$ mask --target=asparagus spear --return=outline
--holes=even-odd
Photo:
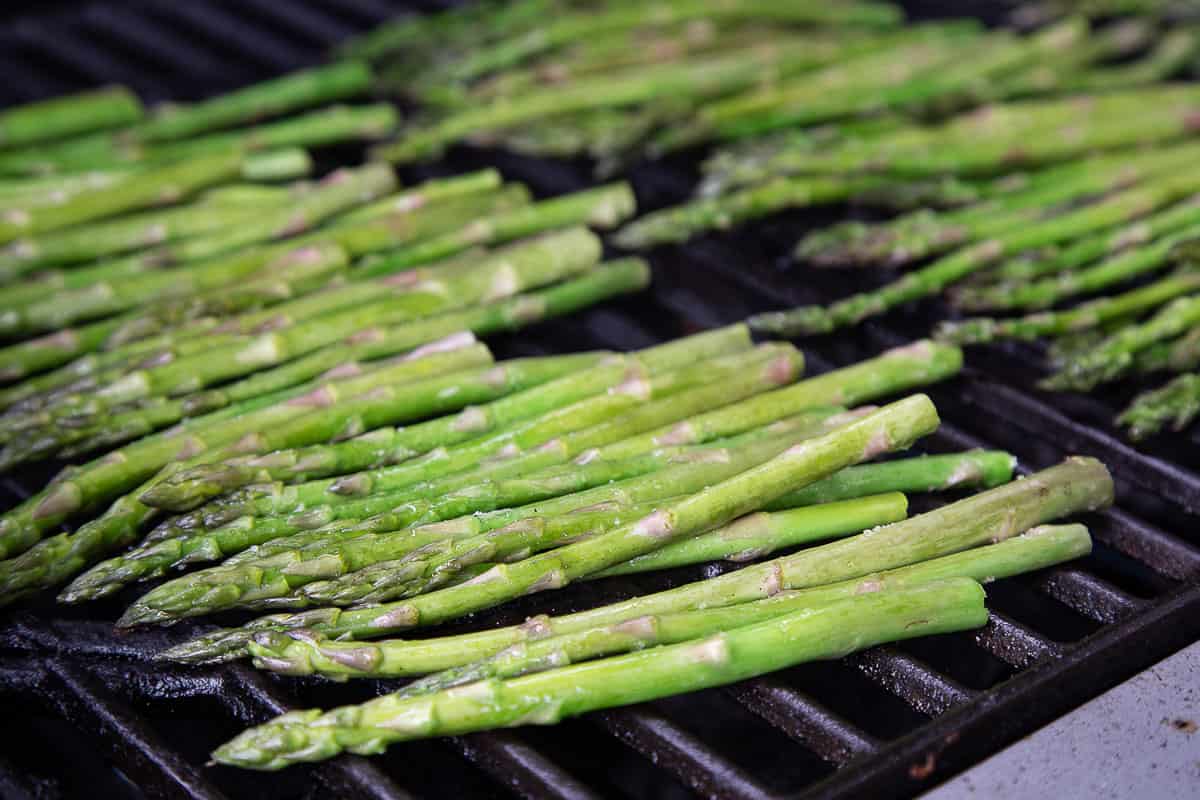
[[[1195,326],[1188,332],[1174,340],[1153,345],[1138,353],[1136,368],[1142,374],[1164,371],[1184,372],[1193,370],[1200,365],[1200,326]]]
[[[1193,197],[1112,232],[1082,239],[1054,253],[1044,256],[1040,254],[1031,259],[1018,259],[1000,264],[981,277],[996,283],[1019,282],[1069,270],[1155,240],[1196,222],[1200,217],[1200,197]]]
[[[395,178],[389,168],[373,165],[357,170],[340,170],[328,175],[322,186],[291,206],[268,211],[251,220],[208,235],[158,249],[144,256],[153,263],[215,259],[182,269],[124,278],[119,287],[103,280],[91,283],[75,291],[59,292],[41,301],[21,304],[5,302],[1,305],[0,326],[8,333],[30,333],[61,327],[91,316],[122,311],[144,302],[228,285],[259,265],[254,253],[236,252],[243,247],[295,235],[346,209],[383,195],[395,188]],[[235,254],[226,259],[221,256],[231,252]]]
[[[398,125],[398,114],[392,105],[379,104],[359,107],[335,106],[282,120],[228,132],[218,132],[174,142],[153,143],[127,137],[113,137],[107,140],[87,140],[39,150],[33,154],[21,152],[0,156],[0,172],[43,173],[67,172],[99,166],[162,165],[217,153],[266,151],[281,148],[310,148],[342,142],[381,139],[391,134]]]
[[[381,159],[398,163],[409,162],[435,154],[445,147],[469,135],[526,124],[545,117],[604,108],[628,106],[650,102],[662,97],[683,96],[705,97],[734,91],[822,63],[856,46],[861,48],[872,46],[872,42],[860,40],[856,45],[834,39],[797,46],[784,42],[778,47],[765,46],[753,48],[747,52],[701,58],[688,62],[632,68],[624,73],[582,78],[568,85],[540,88],[519,95],[505,102],[465,108],[426,127],[408,131],[395,143],[378,148],[374,153]]]
[[[1099,384],[1112,380],[1128,371],[1132,367],[1136,353],[1154,342],[1178,336],[1200,322],[1200,295],[1177,298],[1144,323],[1124,328],[1091,350],[1072,359],[1057,373],[1039,382],[1040,387],[1059,391],[1071,389],[1086,392]]]
[[[446,233],[432,236],[411,246],[375,260],[364,260],[358,274],[369,277],[393,272],[410,266],[448,257],[475,246],[497,244],[556,228],[582,224],[601,229],[613,228],[635,211],[635,198],[628,183],[618,182],[538,202],[525,207],[483,216]]]
[[[296,518],[276,521],[281,525],[255,524],[246,518],[214,531],[184,529],[180,536],[168,537],[164,535],[148,538],[144,545],[130,553],[101,565],[77,581],[68,593],[75,600],[96,596],[97,592],[108,593],[128,581],[155,574],[182,559],[192,562],[217,558],[313,525],[306,522],[315,516],[327,521],[327,515],[321,515],[321,492],[330,482],[315,484],[314,501]],[[551,490],[563,484],[549,476],[543,490],[534,479],[516,481],[514,487],[498,486],[489,495],[463,481],[464,487],[443,497],[438,512],[444,514],[461,507],[476,511],[498,501],[496,497]],[[457,452],[468,456],[483,455],[527,443],[524,433],[534,433],[533,442],[546,438],[545,424],[521,423],[519,415],[517,424],[459,447]],[[479,416],[470,409],[463,414],[415,426],[407,440],[414,455],[445,441],[453,441],[456,434],[474,432],[458,423],[472,422]],[[610,365],[603,364],[589,371],[544,384],[542,392],[526,391],[513,395],[512,400],[526,400],[533,406],[577,389],[574,384],[585,386]],[[656,381],[658,392],[668,394],[694,382],[696,377],[687,370],[675,370]],[[702,363],[710,376],[723,374],[719,358]],[[372,498],[366,505],[389,509],[396,505],[384,497],[382,503]],[[350,504],[341,507],[349,516],[362,515],[358,505]],[[143,498],[148,501],[158,501],[160,493],[156,487]],[[591,480],[582,472],[566,476],[571,481]],[[580,404],[563,408],[572,419],[583,415],[568,413]],[[397,513],[419,506],[415,501],[399,509]],[[669,355],[651,354],[651,364]],[[435,509],[424,510],[424,518],[433,518]],[[432,461],[442,458],[440,449],[430,455]],[[491,407],[505,413],[504,407],[494,402]],[[620,386],[645,381],[631,379]],[[585,426],[586,420],[572,422],[576,426]],[[304,488],[291,496],[298,500]],[[740,357],[744,361],[752,363],[757,359]],[[599,465],[595,471],[606,475]],[[444,458],[453,458],[456,453],[452,452]]]
[[[318,382],[299,388],[278,403],[276,396],[268,395],[265,408],[258,407],[259,423],[255,422],[253,414],[245,414],[234,423],[219,412],[213,424],[202,417],[183,427],[141,440],[108,456],[94,460],[77,472],[71,481],[61,482],[34,496],[8,513],[0,525],[0,546],[7,557],[19,552],[35,542],[40,535],[78,512],[94,508],[148,477],[175,458],[184,458],[206,448],[202,437],[221,443],[235,441],[269,419],[284,419],[306,412],[314,401],[337,398],[339,382]],[[343,397],[361,394],[407,373],[418,375],[435,374],[449,366],[459,368],[489,359],[486,352],[476,347],[462,349],[462,340],[455,340],[460,349],[444,354],[432,353],[426,357],[391,365],[391,369],[346,378],[339,383]]]
[[[561,233],[547,235],[513,251],[493,257],[468,270],[408,286],[405,280],[398,281],[396,294],[360,308],[336,312],[301,323],[163,365],[131,373],[97,390],[97,396],[110,403],[122,403],[148,396],[176,396],[297,358],[322,346],[335,343],[374,325],[393,324],[476,303],[498,299],[587,270],[598,261],[600,242],[586,230],[571,229]]]
[[[784,335],[795,335],[827,332],[885,312],[900,304],[929,296],[1008,255],[1035,247],[1071,239],[1140,217],[1200,188],[1200,181],[1193,176],[1183,175],[1158,179],[1119,193],[1091,205],[956,251],[875,291],[852,296],[826,307],[814,306],[800,307],[789,311],[760,314],[749,320],[752,328]]]
[[[735,0],[719,3],[672,0],[668,4],[652,7],[613,8],[605,11],[562,15],[542,27],[478,50],[453,64],[447,75],[451,80],[466,81],[516,64],[540,53],[603,34],[640,27],[650,24],[663,25],[682,22],[690,19],[769,20],[785,24],[832,24],[889,27],[900,22],[900,13],[895,7],[876,3],[852,3],[831,7],[808,3],[781,5],[760,0]]]
[[[453,690],[407,699],[386,695],[360,707],[342,707],[323,717],[319,710],[291,713],[258,728],[248,730],[212,754],[221,763],[261,769],[277,769],[300,760],[321,760],[342,752],[377,753],[391,743],[430,735],[462,733],[534,720],[547,724],[592,710],[654,699],[666,695],[722,685],[809,660],[835,657],[864,646],[916,636],[979,627],[988,620],[981,587],[973,581],[964,578],[909,590],[883,591],[739,627],[702,639],[503,681],[495,679],[473,684],[471,691]]]
[[[707,527],[720,524],[766,503],[805,480],[791,473],[805,469],[804,463],[814,457],[820,461],[822,475],[863,456],[866,440],[882,441],[880,423],[899,414],[901,426],[915,425],[904,432],[898,427],[888,434],[892,448],[934,423],[932,406],[924,396],[914,396],[843,426],[830,433],[793,446],[772,460],[679,501],[666,504],[653,514],[634,524],[510,565],[499,566],[463,584],[409,600],[368,609],[346,611],[325,609],[315,612],[268,617],[239,630],[223,631],[173,649],[167,657],[200,660],[240,655],[247,641],[258,631],[291,629],[301,617],[317,633],[325,634],[336,626],[351,636],[359,636],[359,631],[371,631],[380,636],[394,630],[429,624],[507,600],[518,585],[534,591],[559,586],[660,547],[699,528],[690,523],[695,511]],[[645,529],[665,521],[675,524],[669,534],[646,542]],[[867,438],[855,442],[854,452],[841,451],[849,436],[859,440],[863,434]],[[740,493],[728,505],[720,498],[735,487]],[[715,500],[723,505],[718,513],[710,507]],[[554,582],[544,577],[548,566]],[[317,622],[314,613],[325,618],[325,623]],[[760,579],[757,592],[766,589]]]
[[[1176,233],[1155,241],[1148,245],[1128,250],[1082,270],[1070,271],[1042,280],[1015,286],[1007,284],[993,287],[972,288],[964,287],[952,295],[953,302],[960,307],[970,309],[1019,308],[1047,308],[1080,293],[1099,291],[1114,284],[1125,282],[1160,269],[1169,262],[1177,245],[1200,237],[1200,222],[1195,222]]]
[[[145,122],[134,127],[130,133],[133,138],[144,141],[170,141],[184,139],[203,132],[253,121],[328,102],[361,94],[369,88],[372,75],[362,62],[342,61],[331,65],[293,73],[190,105],[167,106],[154,112]]]
[[[558,618],[537,617],[521,625],[407,643],[392,662],[408,674],[424,674],[477,661],[528,639],[569,634],[638,617],[729,605],[768,598],[784,590],[806,589],[870,575],[1008,539],[1031,527],[1074,513],[1105,507],[1112,502],[1113,482],[1105,467],[1093,458],[1073,457],[1059,465],[918,516],[847,539],[811,548],[714,578]],[[401,615],[387,616],[393,605],[359,610],[324,609],[263,617],[240,628],[220,630],[169,649],[163,657],[192,663],[241,657],[252,640],[258,666],[294,674],[318,671],[338,675],[361,651],[364,665],[373,662],[371,646],[344,640],[377,638],[410,627]]]
[[[177,474],[155,487],[154,495],[144,499],[150,504],[172,511],[186,511],[211,498],[251,483],[342,475],[395,463],[440,446],[449,446],[496,431],[519,420],[529,419],[601,391],[609,391],[645,370],[646,374],[683,367],[685,363],[740,352],[749,347],[748,332],[744,325],[733,325],[614,359],[581,373],[464,411],[460,415],[397,429],[380,429],[345,442],[241,458],[200,466]]]
[[[175,524],[190,527],[215,527],[249,515],[257,519],[240,521],[237,539],[246,539],[248,527],[260,541],[323,525],[331,519],[350,520],[348,534],[344,526],[330,533],[344,536],[397,529],[411,524],[428,510],[418,501],[434,501],[450,492],[467,490],[481,482],[560,465],[589,450],[720,405],[730,403],[794,379],[802,361],[795,351],[767,348],[748,360],[729,356],[724,364],[709,362],[704,367],[724,376],[724,383],[697,388],[695,370],[678,370],[657,377],[611,397],[603,396],[582,400],[543,418],[516,424],[493,435],[444,451],[438,450],[396,466],[288,487],[269,486],[219,500]],[[637,408],[637,400],[647,391],[660,397]],[[729,374],[741,360],[750,362],[742,374]]]
[[[576,369],[597,358],[593,353],[583,355],[509,362],[496,369],[468,371],[441,379],[429,379],[410,387],[385,386],[310,413],[300,398],[237,417],[236,423],[222,419],[215,432],[197,425],[184,430],[191,445],[209,448],[194,459],[222,459],[238,452],[262,451],[318,441],[355,428],[359,421],[376,424],[443,413],[471,402]],[[0,564],[0,601],[8,602],[32,591],[62,581],[113,548],[130,541],[140,524],[153,515],[151,509],[134,499],[148,487],[120,498],[104,515],[81,527],[78,531],[46,539],[18,557]],[[78,476],[54,488],[61,500],[60,487],[67,487],[69,501],[80,500]],[[234,441],[230,433],[249,423],[257,435]],[[387,382],[390,370],[379,370],[362,377]],[[69,503],[53,509],[58,513],[68,513],[79,506]],[[329,384],[318,389],[319,397],[329,399]],[[342,386],[360,386],[354,378]]]
[[[1191,372],[1180,375],[1158,388],[1138,395],[1118,418],[1118,422],[1128,429],[1130,437],[1138,440],[1146,438],[1158,432],[1167,426],[1176,431],[1184,429],[1200,412],[1200,373]]]
[[[46,141],[102,129],[116,127],[137,121],[144,113],[141,103],[136,96],[124,87],[110,86],[10,108],[0,114],[0,148],[11,148],[39,144]]]
[[[1197,98],[1195,89],[1181,84],[1089,95],[1084,102],[1074,98],[1019,102],[986,108],[951,119],[940,125],[920,129],[904,128],[874,137],[849,141],[843,146],[818,153],[790,152],[786,163],[776,162],[774,167],[792,172],[837,172],[866,170],[909,176],[935,174],[987,174],[1021,165],[1038,165],[1062,162],[1081,155],[1124,147],[1164,143],[1186,137],[1191,129],[1190,112]]]
[[[1046,311],[1022,317],[1002,319],[983,317],[943,323],[938,327],[937,338],[961,344],[980,344],[1006,338],[1031,340],[1095,329],[1113,320],[1120,320],[1157,307],[1178,297],[1200,290],[1200,273],[1180,272],[1149,284],[1117,295],[1102,297],[1063,311]]]
[[[523,551],[540,552],[561,543],[572,531],[519,522],[498,531],[453,543],[446,553],[424,548],[413,553],[407,537],[390,535],[335,538],[303,548],[278,551],[264,557],[243,558],[173,580],[149,592],[129,608],[118,624],[170,623],[184,617],[207,614],[233,607],[264,608],[303,607],[308,601],[295,590],[313,581],[330,579],[378,563],[406,556],[407,581],[398,581],[378,600],[415,595],[436,587],[472,559],[480,561],[506,557]],[[593,460],[566,470],[473,486],[467,491],[445,495],[421,519],[449,519],[469,513],[557,498],[616,480],[615,490],[636,504],[649,497],[696,492],[772,458],[790,446],[809,437],[803,429],[797,434],[759,441],[743,447],[712,449],[700,452],[656,453],[626,460]],[[574,497],[569,502],[586,505],[584,498]]]
[[[28,209],[11,209],[5,212],[0,223],[0,243],[5,243],[24,235],[37,234],[154,205],[176,201],[206,187],[227,181],[239,174],[244,158],[241,154],[218,154],[179,164],[171,165],[134,174],[110,189],[93,189],[81,192],[60,205]]]
[[[1042,525],[1006,540],[898,568],[806,589],[781,591],[767,598],[708,608],[635,616],[616,622],[517,643],[481,660],[446,669],[409,684],[397,693],[404,697],[414,697],[489,678],[510,678],[619,653],[689,640],[748,624],[874,592],[910,588],[957,577],[967,577],[985,583],[1088,555],[1092,541],[1084,525]],[[363,654],[359,660],[346,659],[340,672],[323,671],[331,677],[406,677],[405,641],[385,640],[378,643],[354,645]],[[266,652],[258,644],[251,644],[251,651]]]
[[[745,400],[735,405],[706,412],[682,422],[651,422],[662,426],[633,436],[628,433],[628,418],[615,426],[597,429],[583,436],[575,450],[585,449],[598,443],[615,442],[605,446],[605,455],[617,458],[641,454],[659,447],[700,443],[766,425],[811,408],[838,403],[857,404],[942,380],[954,374],[961,368],[962,353],[955,347],[921,341],[888,351],[878,357]],[[217,522],[224,522],[255,511],[255,494],[247,498],[229,497],[222,504],[222,512],[214,517]],[[344,482],[340,491],[360,491],[376,486],[377,477]],[[414,471],[408,466],[390,472],[402,475],[413,473],[401,486],[426,476],[421,465]],[[722,398],[721,390],[713,388],[712,400],[703,395],[696,404],[702,409]],[[545,467],[550,456],[544,453],[525,461],[533,468]],[[316,483],[317,497],[335,482]],[[378,473],[379,478],[390,473],[386,470]],[[198,519],[187,524],[201,524]]]

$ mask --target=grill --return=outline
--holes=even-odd
[[[1111,467],[1118,483],[1118,506],[1088,520],[1097,546],[1089,559],[989,587],[992,620],[983,630],[881,647],[835,662],[814,663],[729,687],[583,717],[550,729],[530,728],[405,744],[371,760],[347,757],[270,776],[203,766],[208,750],[244,727],[290,708],[360,701],[398,684],[366,681],[342,685],[264,675],[241,665],[202,669],[155,664],[153,653],[202,629],[197,625],[117,636],[110,623],[133,595],[72,610],[45,599],[0,615],[0,696],[23,735],[0,750],[0,797],[96,796],[409,798],[422,796],[575,798],[625,796],[737,798],[907,796],[950,776],[1200,636],[1200,544],[1194,533],[1200,508],[1200,449],[1195,436],[1163,437],[1137,450],[1118,438],[1109,422],[1125,396],[1061,397],[1032,392],[1040,356],[1031,346],[1005,346],[973,351],[963,376],[931,390],[945,424],[921,446],[932,451],[988,446],[1013,451],[1029,471],[1047,466],[1071,452],[1095,455]],[[51,4],[51,12],[17,19],[0,31],[0,103],[21,102],[109,81],[125,82],[149,100],[200,97],[317,61],[331,43],[403,11],[390,0],[335,0],[180,3],[150,0],[108,5]],[[822,301],[883,276],[784,270],[790,245],[807,229],[858,210],[783,215],[744,230],[652,253],[655,281],[649,292],[492,342],[501,357],[600,347],[630,349],[739,319],[752,312],[799,302]],[[452,629],[516,622],[532,613],[560,613],[716,574],[726,567],[715,565],[587,584],[477,614]],[[813,374],[859,359],[928,332],[932,320],[951,312],[930,300],[838,336],[802,341]],[[492,164],[544,195],[577,189],[590,182],[589,167],[458,147],[439,164],[406,171],[405,180]],[[635,168],[631,175],[643,210],[680,200],[697,178],[695,155]],[[4,507],[35,490],[47,476],[32,472],[3,483]],[[439,3],[402,4],[427,11]]]

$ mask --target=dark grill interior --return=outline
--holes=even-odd
[[[1089,519],[1096,551],[1084,561],[989,587],[992,621],[981,631],[878,648],[842,661],[811,664],[731,687],[583,717],[549,729],[529,728],[402,745],[375,759],[349,758],[267,776],[204,766],[208,750],[246,726],[288,708],[355,701],[389,689],[387,681],[335,684],[262,675],[243,665],[197,670],[154,663],[152,653],[201,629],[196,625],[116,637],[110,623],[134,594],[72,610],[44,599],[0,615],[0,694],[7,712],[9,740],[0,750],[0,796],[7,798],[184,796],[193,797],[650,797],[903,796],[938,782],[1200,636],[1200,543],[1195,532],[1200,503],[1200,451],[1195,434],[1162,437],[1137,450],[1117,437],[1109,422],[1125,396],[1052,396],[1031,391],[1039,354],[1024,346],[972,350],[964,377],[931,391],[945,424],[922,445],[932,451],[988,446],[1016,452],[1027,471],[1049,466],[1070,452],[1099,456],[1118,478],[1118,507]],[[193,99],[317,61],[334,41],[372,26],[405,8],[436,8],[438,3],[331,0],[178,3],[159,1],[85,5],[54,3],[0,28],[0,104],[25,101],[110,81],[127,83],[148,100]],[[499,357],[597,347],[630,349],[741,318],[752,311],[837,296],[883,275],[786,270],[789,246],[807,229],[858,209],[788,214],[737,232],[654,253],[655,285],[641,295],[492,342]],[[811,374],[862,358],[928,332],[931,320],[948,312],[930,301],[841,335],[802,342]],[[588,584],[481,613],[455,627],[507,624],[533,613],[558,613],[695,579],[722,567],[706,567]],[[545,195],[575,189],[591,181],[587,164],[545,162],[459,147],[437,164],[404,172],[405,181],[491,163]],[[631,175],[643,210],[679,200],[689,192],[696,176],[696,156],[636,167]],[[6,506],[38,487],[45,476],[32,471],[4,483]],[[997,4],[952,4],[962,14],[981,6],[998,15]],[[328,153],[330,164],[356,154]]]

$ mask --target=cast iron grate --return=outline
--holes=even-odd
[[[1050,465],[1071,451],[1095,455],[1111,465],[1118,480],[1119,506],[1089,520],[1097,549],[1084,561],[989,587],[993,619],[982,631],[875,649],[841,661],[810,664],[731,687],[589,716],[549,729],[530,728],[409,744],[370,760],[352,757],[269,776],[204,766],[207,751],[242,727],[289,708],[355,701],[389,689],[389,682],[327,683],[280,679],[239,665],[197,670],[153,663],[153,653],[199,626],[115,636],[110,624],[129,595],[82,609],[57,608],[48,598],[0,615],[0,693],[13,720],[26,720],[21,737],[0,748],[0,797],[365,797],[841,797],[907,795],[943,779],[1200,636],[1200,544],[1193,533],[1200,504],[1196,438],[1166,437],[1136,451],[1108,425],[1121,395],[1065,399],[1032,392],[1036,361],[1028,348],[990,348],[974,354],[963,377],[932,391],[946,424],[922,446],[932,451],[981,446],[1008,448],[1031,470]],[[149,100],[199,97],[317,61],[332,42],[407,9],[435,9],[444,3],[334,0],[181,3],[145,0],[127,3],[53,3],[49,12],[17,19],[0,30],[1,105],[113,81],[127,82]],[[596,347],[633,348],[738,319],[763,308],[829,297],[849,290],[842,275],[782,269],[791,242],[832,215],[797,212],[739,232],[653,253],[655,282],[651,291],[493,343],[501,356]],[[853,332],[802,343],[813,373],[849,362],[922,334],[945,309],[925,302]],[[691,580],[723,569],[715,566],[599,582],[476,615],[456,627],[502,624],[536,613],[565,611]],[[408,171],[405,179],[492,163],[545,195],[590,183],[587,165],[545,161],[459,148],[438,165]],[[644,209],[685,197],[695,179],[695,158],[635,167],[631,175]],[[1,485],[5,507],[41,484],[34,471]],[[972,4],[971,9],[999,14],[995,4]],[[912,3],[917,12],[930,13],[935,3]]]

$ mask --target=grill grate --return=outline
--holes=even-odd
[[[350,757],[269,776],[202,766],[208,750],[241,728],[290,708],[357,701],[398,685],[369,681],[338,685],[264,675],[240,665],[203,669],[156,664],[152,653],[201,629],[198,625],[115,636],[110,623],[131,594],[81,609],[60,608],[47,599],[0,615],[0,696],[31,720],[29,741],[0,753],[0,796],[80,796],[104,787],[106,796],[287,797],[407,798],[412,797],[841,797],[906,795],[945,778],[1200,636],[1200,545],[1194,533],[1200,506],[1200,453],[1195,436],[1153,441],[1141,452],[1124,443],[1108,424],[1122,397],[1066,398],[1031,392],[1038,355],[1027,345],[974,350],[962,378],[931,391],[946,423],[921,446],[932,451],[988,446],[1011,450],[1029,470],[1050,466],[1070,451],[1098,456],[1114,470],[1119,506],[1089,519],[1097,548],[1082,562],[990,586],[991,620],[983,630],[879,648],[836,662],[810,664],[717,690],[587,716],[550,729],[523,729],[408,744],[372,760]],[[336,38],[365,29],[405,8],[434,9],[446,3],[324,0],[285,4],[256,0],[194,4],[144,0],[119,4],[55,4],[56,10],[0,28],[1,104],[19,102],[109,81],[124,81],[149,100],[200,97],[316,61]],[[634,348],[739,319],[756,310],[832,297],[830,273],[782,272],[789,246],[805,230],[835,218],[835,214],[786,214],[741,232],[654,253],[655,283],[649,292],[493,342],[500,356],[600,347]],[[532,613],[559,613],[719,573],[728,567],[718,565],[598,582],[486,612],[443,630],[516,622]],[[929,301],[841,335],[802,342],[812,373],[849,363],[922,334],[945,309]],[[458,148],[442,164],[408,170],[406,180],[493,163],[542,195],[568,191],[589,183],[588,166]],[[636,167],[631,176],[644,209],[685,197],[696,178],[693,159]],[[3,482],[4,506],[41,484],[35,475]],[[838,282],[879,279],[837,273]]]

